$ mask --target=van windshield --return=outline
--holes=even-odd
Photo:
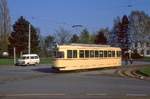
[[[29,59],[29,56],[22,56],[21,59]]]

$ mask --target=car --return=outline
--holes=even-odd
[[[40,63],[40,59],[38,55],[36,54],[25,54],[21,56],[22,57],[18,59],[16,63],[17,67],[19,65],[25,65],[23,66],[30,65],[35,65]]]

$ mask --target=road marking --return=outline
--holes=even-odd
[[[43,94],[39,93],[33,93],[29,94],[10,94],[0,95],[1,96],[13,97],[22,96],[64,96],[66,94],[62,93],[48,93],[44,94],[43,92]]]
[[[126,94],[126,96],[136,96],[141,97],[139,96],[144,97],[149,96],[146,94]]]
[[[87,93],[88,96],[106,96],[108,94],[104,93]]]

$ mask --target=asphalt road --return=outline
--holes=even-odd
[[[140,99],[150,99],[150,81],[141,80],[133,78],[123,78],[116,74],[115,73],[116,69],[110,69],[91,71],[81,72],[59,73],[52,73],[50,66],[42,66],[18,67],[10,66],[8,67],[4,67],[0,68],[0,99],[34,99],[32,98],[41,99],[93,99],[135,99],[133,98]]]

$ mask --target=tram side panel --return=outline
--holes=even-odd
[[[112,67],[116,67],[121,66],[120,58],[116,58],[118,59],[59,59],[56,61],[55,62],[55,66],[61,70],[70,70],[85,69],[90,69],[97,68]]]

